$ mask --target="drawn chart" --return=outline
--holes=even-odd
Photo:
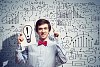
[[[50,21],[55,30],[59,31],[63,46],[63,49],[66,50],[66,56],[68,59],[67,63],[60,66],[58,67],[100,67],[100,1],[98,0],[59,0],[37,0],[0,0],[0,55],[1,57],[2,56],[5,54],[4,59],[0,58],[1,63],[2,61],[3,66],[11,67],[28,67],[27,64],[22,66],[19,65],[19,66],[15,63],[15,57],[14,59],[15,54],[14,51],[16,50],[17,46],[17,38],[20,33],[21,33],[24,26],[28,22],[33,22],[33,25],[35,25],[36,21],[41,18],[46,19]],[[53,37],[53,33],[50,34],[50,35],[52,40],[54,40],[52,37]],[[25,31],[27,29],[26,27]],[[34,36],[37,37],[37,35]]]

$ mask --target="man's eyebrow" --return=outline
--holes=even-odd
[[[43,27],[46,28],[48,27]]]
[[[37,29],[41,29],[43,28],[39,28]]]

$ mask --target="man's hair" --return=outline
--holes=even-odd
[[[39,19],[36,23],[35,27],[35,31],[38,32],[38,26],[42,25],[43,24],[48,24],[49,32],[51,30],[51,26],[49,21],[44,19]]]

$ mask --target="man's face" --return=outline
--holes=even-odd
[[[38,32],[37,32],[40,38],[44,40],[48,37],[49,31],[48,24],[43,24],[39,26],[38,27]]]

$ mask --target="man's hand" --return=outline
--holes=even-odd
[[[59,33],[55,32],[54,33],[54,37],[58,37],[59,35]]]
[[[22,44],[20,43],[23,42],[24,39],[21,33],[19,37],[18,35],[18,44]]]
[[[54,37],[58,37],[59,35],[59,33],[55,31],[56,30],[52,27],[54,35]]]

